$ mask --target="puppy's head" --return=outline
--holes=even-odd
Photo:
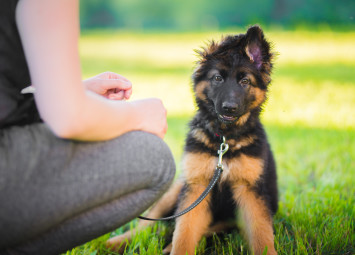
[[[266,95],[267,87],[271,80],[270,75],[272,67],[272,54],[270,48],[270,44],[265,40],[263,32],[259,26],[251,26],[245,34],[224,37],[219,43],[211,42],[209,46],[198,52],[200,56],[200,60],[193,76],[194,89],[196,100],[198,107],[223,123],[230,124],[241,122],[247,119],[253,109],[259,108],[266,99]]]

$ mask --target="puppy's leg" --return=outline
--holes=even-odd
[[[264,201],[252,190],[250,186],[242,184],[234,187],[233,190],[234,194],[234,198],[237,202],[240,208],[242,218],[244,225],[242,226],[244,230],[250,246],[253,250],[254,254],[259,255],[263,254],[264,249],[267,247],[267,254],[272,255],[277,254],[274,247],[274,239],[272,223],[272,217]]]
[[[173,236],[172,246],[172,250],[171,254],[174,255],[193,255],[195,251],[195,248],[202,237],[207,231],[210,224],[212,220],[212,215],[209,206],[209,202],[211,198],[210,193],[200,204],[191,211],[181,217],[177,218],[175,230]],[[183,199],[179,206],[179,211],[183,210],[194,202],[201,194],[205,189],[207,185],[193,184],[189,186]]]
[[[172,243],[171,243],[165,247],[163,251],[163,255],[167,255],[171,253],[172,247]]]
[[[182,181],[176,181],[170,188],[154,206],[150,210],[147,215],[147,217],[152,218],[158,218],[162,217],[172,210],[176,204],[181,190],[183,185]],[[114,237],[110,239],[106,242],[106,246],[111,249],[116,251],[123,252],[127,244],[131,241],[134,234],[147,227],[154,224],[154,221],[139,220],[138,225],[134,230],[130,230],[120,235]]]

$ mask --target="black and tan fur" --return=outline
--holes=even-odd
[[[148,217],[158,218],[162,217],[176,207],[178,212],[189,206],[205,189],[212,177],[217,163],[217,151],[221,142],[221,135],[225,136],[230,148],[223,158],[224,169],[219,183],[200,205],[188,213],[176,219],[176,224],[173,236],[172,246],[168,246],[167,251],[171,249],[171,254],[178,255],[187,254],[194,254],[195,247],[203,236],[215,231],[223,231],[224,227],[228,227],[231,220],[236,222],[236,214],[243,221],[242,228],[250,247],[255,254],[262,254],[266,246],[269,254],[275,254],[272,218],[278,208],[275,162],[264,130],[259,118],[263,103],[265,100],[272,67],[272,54],[269,43],[265,39],[262,31],[257,25],[249,28],[246,34],[224,37],[220,43],[213,42],[206,48],[199,52],[201,57],[193,76],[193,84],[198,110],[190,124],[190,130],[186,139],[183,161],[183,175],[182,180],[177,181],[149,212]],[[109,240],[108,245],[116,247],[130,237],[130,232]],[[139,229],[151,223],[142,220]]]

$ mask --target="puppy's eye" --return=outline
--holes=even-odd
[[[214,77],[214,81],[218,82],[222,82],[223,81],[223,77],[219,75],[215,75]]]
[[[250,80],[246,78],[243,78],[240,82],[240,83],[243,87],[247,87],[250,83]]]

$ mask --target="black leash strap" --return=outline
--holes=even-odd
[[[145,220],[156,221],[164,221],[174,219],[180,216],[185,214],[193,209],[199,204],[203,201],[204,197],[205,198],[215,185],[220,177],[220,176],[222,172],[224,170],[218,167],[215,170],[213,177],[209,184],[202,194],[198,197],[196,201],[191,204],[191,205],[181,212],[171,216],[157,219],[147,218],[148,217],[139,216],[138,218]]]
[[[225,143],[225,138],[223,135],[223,141],[220,146],[220,150],[218,150],[219,160],[218,158],[218,163],[213,176],[210,182],[207,187],[202,194],[198,197],[196,201],[191,204],[191,205],[182,211],[174,215],[162,218],[154,219],[141,216],[137,217],[144,220],[157,221],[165,221],[169,220],[174,219],[187,213],[193,209],[199,204],[203,201],[203,200],[209,193],[215,185],[219,179],[223,170],[222,159],[223,155],[227,152],[229,148],[228,144]]]

